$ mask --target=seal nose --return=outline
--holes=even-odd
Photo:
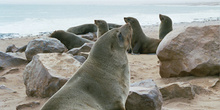
[[[97,20],[94,20],[94,23],[97,24]]]
[[[126,20],[129,18],[125,17],[124,16],[124,20],[127,24],[128,21]]]
[[[163,15],[161,14],[159,14],[159,17],[162,22],[163,19]]]

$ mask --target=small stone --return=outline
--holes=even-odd
[[[0,81],[5,82],[6,80],[6,78],[2,76],[0,76]]]
[[[18,105],[16,108],[16,110],[22,110],[26,108],[32,109],[30,108],[35,108],[35,107],[40,105],[40,102],[29,102],[29,103]]]
[[[192,85],[187,83],[178,82],[176,83],[172,83],[168,85],[164,85],[166,86],[160,88],[160,93],[161,91],[164,100],[168,100],[169,99],[182,97],[184,98],[193,99],[195,96],[195,92]]]

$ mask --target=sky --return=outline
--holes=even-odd
[[[179,1],[181,0],[0,0],[0,4],[94,4],[101,5],[99,4],[116,5],[127,5],[134,4],[132,5],[147,4],[155,4],[174,3],[198,3],[198,2],[199,1],[199,3],[203,2],[220,2],[219,0],[183,0]]]

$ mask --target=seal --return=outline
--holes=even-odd
[[[159,39],[163,39],[169,32],[173,30],[172,24],[172,20],[167,16],[165,15],[159,14],[160,21],[161,21],[159,29]]]
[[[94,20],[95,25],[96,23],[97,29],[97,38],[101,37],[104,33],[106,33],[109,29],[107,22],[103,20]]]
[[[74,27],[70,27],[67,31],[68,32],[75,33],[73,34],[79,35],[86,34],[90,32],[96,32],[97,30],[96,25],[94,24],[81,24],[83,25],[79,25]]]
[[[122,26],[123,27],[113,29],[109,31],[97,40],[92,49],[88,58],[81,67],[66,84],[47,101],[41,110],[125,110],[125,104],[129,91],[130,74],[129,70],[127,54],[127,49],[130,45],[131,35],[132,29],[129,23]]]
[[[69,50],[73,48],[82,46],[84,43],[95,43],[92,41],[88,40],[84,38],[79,37],[76,35],[72,33],[63,31],[64,30],[56,30],[58,31],[54,31],[49,37],[56,38],[62,42],[67,48]]]
[[[161,41],[160,39],[156,39],[147,37],[144,33],[140,25],[138,20],[136,18],[130,17],[124,17],[124,21],[127,23],[131,23],[130,24],[133,30],[133,32],[131,44],[132,48],[131,52],[133,52],[135,54],[143,54],[156,53],[157,48],[159,44]]]
[[[68,29],[67,28],[67,32],[69,32],[73,33],[77,35],[81,35],[89,33],[89,32],[94,33],[92,32],[97,32],[97,28],[95,24],[84,24],[80,25],[77,26],[71,27]],[[120,25],[112,23],[107,23],[109,27],[110,30],[114,28],[118,28],[122,26],[123,25]]]
[[[109,29],[110,30],[114,28],[118,28],[122,26],[122,25],[117,24],[113,23],[108,23]]]

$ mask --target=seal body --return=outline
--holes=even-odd
[[[109,30],[109,27],[106,21],[102,20],[94,20],[95,25],[96,23],[97,29],[97,38],[101,37],[101,36]]]
[[[131,27],[132,25],[133,32],[131,44],[132,48],[132,52],[135,54],[141,54],[156,53],[157,48],[159,44],[161,41],[160,39],[156,39],[147,37],[144,33],[137,19],[132,17],[125,17],[124,19],[126,23],[130,23]]]
[[[76,35],[72,33],[63,31],[64,30],[56,30],[58,31],[54,31],[49,37],[56,38],[62,42],[67,48],[69,50],[73,48],[82,46],[84,43],[95,43],[91,41],[84,38],[79,37]]]
[[[115,28],[118,28],[122,26],[122,25],[117,24],[113,23],[107,23],[110,31],[111,29]]]
[[[73,33],[77,35],[81,35],[89,33],[89,32],[94,33],[92,32],[97,32],[97,28],[95,24],[84,24],[80,25],[77,26],[71,27],[68,29],[67,28],[67,32],[69,32]],[[114,28],[118,28],[122,26],[123,25],[120,25],[112,23],[107,23],[109,27],[110,30]]]
[[[130,76],[127,55],[126,51],[130,44],[132,30],[130,25],[126,24],[120,28],[110,30],[105,34],[97,40],[92,49],[88,58],[81,67],[67,83],[56,93],[50,98],[42,108],[42,110],[125,110],[125,104],[129,91],[129,82]]]
[[[169,32],[173,30],[172,24],[172,20],[167,16],[165,15],[159,14],[160,21],[161,21],[159,29],[159,39],[163,39]]]
[[[69,28],[67,31],[68,32],[75,33],[73,34],[79,35],[86,34],[90,32],[96,32],[97,30],[96,25],[94,24],[83,24],[81,25]]]

